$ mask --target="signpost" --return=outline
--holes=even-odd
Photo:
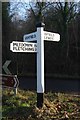
[[[10,50],[14,52],[29,52],[34,53],[32,52],[37,52],[37,43],[24,42],[20,42],[12,41],[14,42],[10,43]]]
[[[29,33],[31,34],[24,35],[23,40],[26,42],[15,42],[13,41],[10,45],[10,50],[12,50],[14,52],[37,52],[37,107],[40,108],[43,106],[43,94],[45,89],[44,88],[44,40],[53,41],[58,41],[60,40],[60,36],[59,34],[50,32],[44,31],[44,25],[43,23],[39,23],[37,26],[37,32]],[[32,43],[29,41],[37,41],[37,43]]]

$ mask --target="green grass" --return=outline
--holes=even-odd
[[[37,95],[35,91],[27,91],[18,89],[18,93],[15,97],[14,95],[12,91],[13,90],[5,89],[3,91],[3,98],[2,100],[3,106],[2,110],[3,118],[2,120],[67,120],[65,119],[72,120],[79,120],[80,118],[80,96],[75,96],[72,94],[56,93],[49,92],[45,94],[44,95],[44,101],[43,108],[39,109],[36,107],[37,101]]]

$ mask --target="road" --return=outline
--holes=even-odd
[[[80,94],[80,79],[76,78],[78,79],[74,78],[76,79],[66,78],[48,78],[50,77],[47,78],[46,76],[45,81],[45,92],[51,91],[56,92],[79,92]],[[19,88],[27,90],[36,90],[36,88],[37,82],[36,77],[18,77],[19,81]]]

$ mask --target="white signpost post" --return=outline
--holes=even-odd
[[[14,41],[16,42],[13,41],[11,44],[10,42],[10,50],[12,50],[14,52],[33,52],[31,53],[37,52],[37,107],[40,108],[43,106],[43,101],[44,85],[44,40],[51,41],[57,41],[57,43],[60,39],[60,35],[57,33],[55,33],[44,31],[44,25],[45,24],[41,23],[37,25],[37,32],[29,33],[31,34],[24,35],[23,40],[26,42],[18,42]],[[33,43],[29,41],[37,41],[37,43]]]
[[[40,108],[43,106],[43,100],[44,86],[44,33],[43,28],[44,30],[44,25],[40,25],[40,27],[38,24],[37,29],[37,107]]]

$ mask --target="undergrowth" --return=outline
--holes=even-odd
[[[2,120],[80,120],[80,96],[75,94],[56,93],[50,92],[44,94],[44,102],[43,107],[39,109],[36,105],[37,105],[37,95],[35,91],[27,91],[18,89],[18,94],[15,96],[12,90],[8,89],[4,89],[3,91],[2,104],[3,108],[2,106],[2,113],[3,117]]]

